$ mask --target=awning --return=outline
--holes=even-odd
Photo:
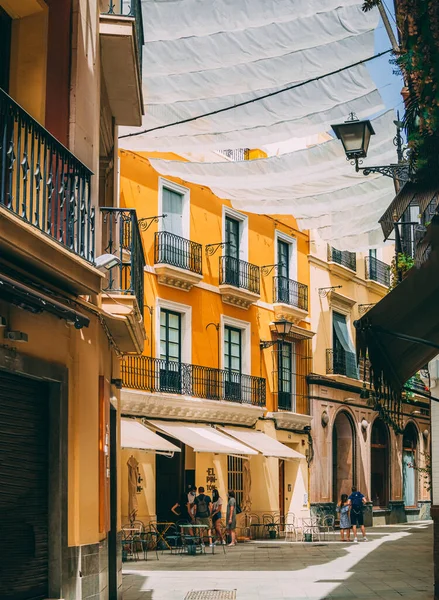
[[[257,455],[258,452],[221,432],[207,425],[192,423],[148,421],[153,427],[179,440],[188,446],[192,447],[195,452],[224,454],[233,455]]]
[[[360,319],[354,323],[357,330],[357,355],[368,358],[371,364],[372,377],[375,389],[388,393],[395,399],[399,396],[407,380],[437,355],[439,347],[433,348],[428,343],[439,345],[439,314],[438,310],[439,296],[439,225],[434,217],[423,244],[426,260],[417,267],[410,269],[403,281]]]
[[[48,312],[74,325],[78,329],[89,326],[90,319],[67,304],[68,300],[65,303],[54,299],[47,294],[41,292],[17,280],[0,272],[0,297],[24,309],[34,313]]]
[[[423,187],[416,183],[408,183],[404,185],[395,197],[385,212],[379,220],[386,240],[392,233],[394,229],[394,222],[399,220],[407,209],[412,203],[419,206],[419,213],[423,214],[428,206],[438,194],[437,186],[429,187]]]
[[[145,450],[153,452],[170,454],[176,452],[181,452],[180,448],[171,443],[150,430],[139,422],[133,419],[121,418],[121,448],[127,448]]]
[[[240,429],[225,428],[221,428],[221,431],[246,444],[266,457],[274,457],[287,460],[300,459],[306,459],[306,456],[292,449],[273,438],[260,431]]]

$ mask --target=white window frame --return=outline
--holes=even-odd
[[[333,348],[334,341],[333,336],[334,325],[333,324],[333,314],[334,312],[342,315],[346,317],[346,324],[348,332],[349,338],[353,348],[355,349],[355,343],[354,339],[352,335],[351,322],[351,311],[347,312],[338,306],[331,307],[330,313],[331,323],[330,339],[331,343],[331,348]]]
[[[220,315],[220,329],[221,333],[220,338],[220,368],[224,369],[225,332],[225,326],[233,327],[241,331],[241,353],[242,365],[241,363],[242,374],[251,375],[251,322],[241,320],[225,315]]]
[[[249,235],[248,216],[241,213],[227,206],[223,205],[222,210],[222,241],[226,241],[226,216],[227,216],[240,222],[239,256],[240,260],[248,261],[248,245]],[[226,249],[224,249],[224,254],[226,253]]]
[[[289,245],[289,269],[288,278],[295,281],[298,281],[298,270],[297,239],[282,232],[278,230],[275,230],[275,259],[274,263],[278,265],[278,240],[285,242]]]
[[[160,321],[161,309],[167,309],[181,314],[181,362],[192,364],[192,307],[187,305],[159,298],[157,298],[156,304],[155,329],[156,333],[155,337],[156,347],[156,357],[160,359]]]
[[[174,182],[161,177],[159,177],[158,184],[158,215],[163,214],[163,189],[165,188],[175,192],[181,194],[183,198],[182,223],[183,237],[186,239],[190,239],[190,189]],[[165,219],[159,219],[158,226],[158,231],[164,231]]]

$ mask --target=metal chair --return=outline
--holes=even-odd
[[[285,541],[288,541],[294,535],[295,542],[297,541],[298,533],[301,529],[297,526],[295,514],[290,512],[285,515],[285,521],[284,525],[285,535]]]
[[[326,532],[328,535],[328,539],[331,531],[334,538],[335,536],[335,519],[334,515],[327,514],[320,518],[319,527],[320,532],[323,534],[323,539],[326,540]]]
[[[317,538],[320,542],[320,536],[319,517],[314,516],[309,518],[302,518],[302,540],[307,538],[308,535],[311,535],[311,540],[308,541],[314,541],[314,538]]]
[[[156,559],[159,560],[156,539],[152,531],[144,531],[141,535],[142,547],[144,558],[144,560],[148,561],[148,551],[155,551]]]

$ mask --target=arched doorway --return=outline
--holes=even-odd
[[[408,507],[416,506],[417,498],[416,471],[413,467],[416,463],[416,454],[418,438],[418,433],[414,424],[410,422],[406,427],[403,434],[403,459],[402,463],[403,485],[403,495],[404,505]]]
[[[333,475],[333,502],[337,503],[340,499],[342,493],[350,494],[352,486],[355,485],[356,474],[355,473],[355,435],[354,428],[351,416],[345,410],[338,413],[334,422],[332,435]]]
[[[389,497],[389,434],[388,429],[384,422],[378,418],[373,423],[371,435],[371,490],[373,507],[384,507],[388,505]]]

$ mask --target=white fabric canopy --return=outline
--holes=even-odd
[[[180,178],[186,181],[209,187],[217,196],[231,200],[236,209],[263,214],[292,214],[297,218],[301,227],[306,229],[317,228],[321,237],[339,249],[358,250],[365,248],[382,244],[382,237],[377,220],[394,196],[393,181],[378,175],[365,176],[357,172],[346,160],[342,145],[338,140],[334,139],[313,147],[279,156],[245,162],[197,163],[151,159],[152,166],[161,174]],[[377,134],[371,139],[367,164],[385,164],[393,161],[395,152],[393,144],[394,130],[394,112],[390,111],[372,121]]]
[[[162,453],[172,453],[182,451],[178,447],[156,434],[136,420],[123,418],[121,420],[121,447],[124,448],[138,449]]]
[[[207,425],[192,423],[148,421],[153,427],[179,440],[185,444],[193,448],[194,452],[209,453],[213,453],[244,456],[251,455],[257,455],[256,451],[249,447],[213,428]]]
[[[298,459],[306,459],[306,456],[292,449],[273,438],[272,438],[260,431],[240,429],[225,428],[221,428],[222,431],[256,450],[265,457],[274,457],[287,460]]]

